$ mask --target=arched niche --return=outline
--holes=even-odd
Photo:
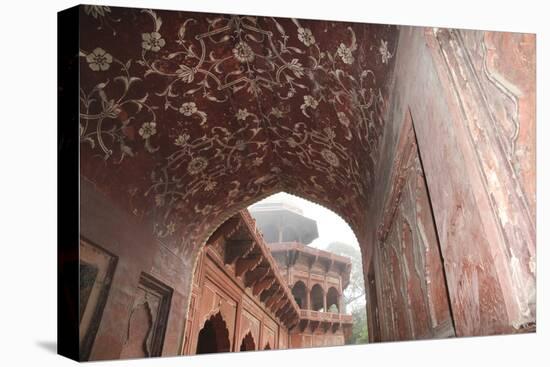
[[[324,299],[324,291],[321,285],[319,284],[315,284],[312,288],[310,293],[311,309],[315,311],[324,311],[325,304]]]
[[[308,291],[306,286],[304,282],[300,280],[296,282],[292,288],[292,293],[296,302],[300,308],[305,309],[307,309],[309,305],[307,303],[307,293]]]
[[[256,350],[256,344],[252,335],[249,331],[242,340],[239,351],[252,351]]]
[[[202,354],[224,352],[230,352],[230,347],[229,332],[225,321],[219,311],[218,313],[210,317],[199,332],[197,345],[196,354]]]
[[[336,288],[334,287],[330,287],[327,292],[326,299],[327,312],[339,313],[340,311],[340,296]]]

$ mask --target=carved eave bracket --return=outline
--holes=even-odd
[[[217,236],[218,241],[222,235],[226,248],[224,259],[226,265],[234,266],[235,276],[241,279],[245,287],[250,289],[253,296],[258,298],[283,324],[294,327],[299,319],[299,308],[286,282],[279,273],[276,262],[272,255],[270,250],[265,243],[261,234],[257,229],[254,221],[247,211],[242,211],[230,219],[231,224],[222,226],[223,228]]]

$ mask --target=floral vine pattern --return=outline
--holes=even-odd
[[[116,35],[116,31],[111,23],[115,23],[120,22],[120,19],[114,18],[111,15],[111,9],[109,6],[89,5],[84,5],[83,8],[85,14],[92,17],[97,20],[98,24],[96,29],[101,30],[105,27],[107,27],[112,30],[114,36]]]
[[[366,24],[137,9],[83,6],[82,10],[80,118],[81,160],[82,173],[121,206],[148,223],[159,239],[173,245],[174,250],[188,255],[212,229],[212,225],[247,204],[276,191],[288,191],[327,206],[348,220],[359,236],[364,222],[383,123],[386,90],[385,79],[390,74],[393,54],[388,49],[396,43],[397,28]],[[112,26],[113,32],[97,26],[98,18]]]

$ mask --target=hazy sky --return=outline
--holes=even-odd
[[[353,232],[347,223],[339,216],[330,210],[322,206],[292,195],[285,193],[277,193],[259,202],[261,203],[270,202],[285,202],[299,208],[303,211],[303,215],[317,221],[319,237],[312,242],[310,246],[322,249],[332,242],[337,241],[346,243],[358,248],[359,246],[356,238]]]

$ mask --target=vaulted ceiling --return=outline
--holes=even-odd
[[[387,99],[386,83],[393,63],[398,31],[394,26],[325,21],[89,6],[82,6],[80,20],[80,96],[81,174],[117,204],[150,225],[158,238],[184,254],[195,249],[216,226],[242,208],[274,192],[287,191],[324,205],[338,213],[358,232],[364,222],[383,125],[382,116]]]

